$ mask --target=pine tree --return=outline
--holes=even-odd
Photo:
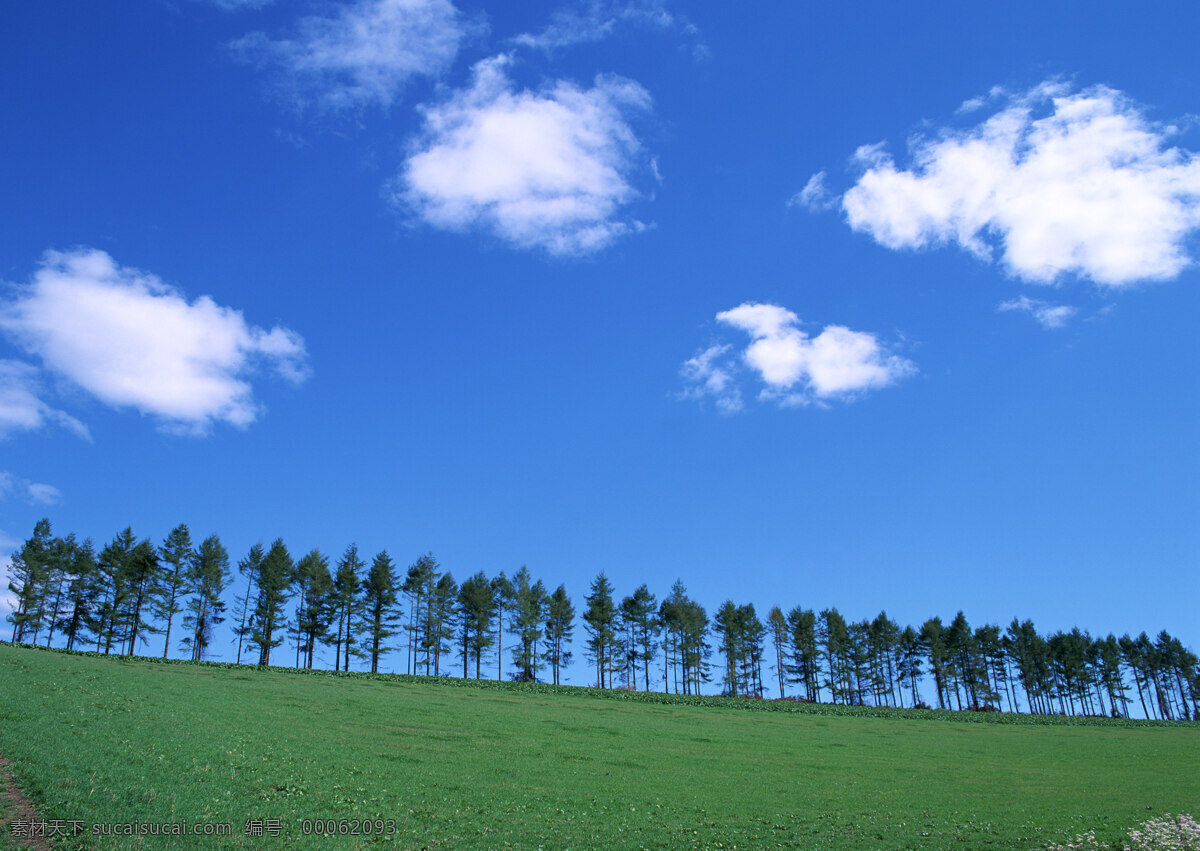
[[[786,684],[788,680],[788,665],[786,661],[788,653],[788,634],[786,618],[779,606],[773,606],[770,610],[768,616],[768,623],[775,653],[775,667],[780,699],[786,697]]]
[[[458,586],[450,573],[446,572],[442,574],[430,592],[428,610],[429,615],[427,637],[433,657],[433,670],[435,675],[441,676],[441,660],[443,652],[449,655],[450,649],[449,641],[453,638],[457,625],[459,614],[457,604]]]
[[[561,669],[570,664],[572,654],[565,646],[570,643],[573,634],[575,610],[564,586],[560,585],[549,598],[546,611],[546,648],[544,659],[550,665],[553,685],[561,685]]]
[[[498,669],[497,680],[503,680],[503,648],[504,618],[505,614],[512,611],[515,603],[515,587],[502,570],[499,575],[492,581],[495,603],[496,626],[494,632],[497,644],[497,663]]]
[[[51,532],[51,522],[44,518],[36,523],[33,535],[15,552],[10,557],[10,574],[12,578],[8,585],[9,591],[16,595],[17,605],[16,610],[5,619],[14,625],[12,641],[20,643],[29,640],[35,644],[38,631],[43,625],[44,612],[53,563],[55,545]]]
[[[79,544],[72,533],[68,538],[68,580],[66,605],[58,625],[67,636],[66,649],[72,650],[94,622],[98,599],[102,591],[99,581],[97,562],[93,542],[89,539]]]
[[[159,632],[147,618],[158,591],[160,570],[157,552],[149,540],[141,540],[134,546],[125,565],[127,573],[125,584],[126,589],[125,604],[117,613],[123,632],[123,654],[134,655],[138,640],[147,643],[147,634]]]
[[[513,663],[517,670],[514,680],[526,682],[536,682],[541,662],[537,646],[542,637],[547,597],[543,583],[539,580],[533,582],[527,567],[523,565],[513,577],[514,597],[514,616],[510,624],[510,631],[519,641],[513,652]]]
[[[183,646],[190,651],[192,661],[202,662],[211,643],[214,628],[224,621],[223,613],[226,607],[221,597],[230,576],[228,553],[217,535],[213,533],[202,542],[196,554],[188,579],[188,586],[193,595],[187,601],[187,611],[183,623],[190,634],[184,639]]]
[[[634,669],[632,679],[636,689],[636,668],[640,662],[643,670],[644,689],[649,692],[649,662],[655,658],[658,647],[657,639],[661,632],[661,625],[657,617],[657,600],[644,583],[631,595],[623,599],[620,609],[621,621],[629,633],[627,656],[628,661]]]
[[[102,597],[93,630],[97,639],[96,652],[103,646],[105,655],[109,654],[118,640],[120,614],[125,605],[129,572],[128,565],[137,542],[130,527],[127,527],[102,549],[98,559],[98,574],[102,591]]]
[[[193,549],[189,530],[186,524],[181,524],[170,532],[159,552],[162,568],[154,587],[153,611],[156,618],[166,620],[163,659],[167,658],[174,616],[183,611],[183,598],[189,586],[189,577],[194,571],[194,562],[196,555]]]
[[[298,591],[298,604],[296,625],[297,643],[300,658],[297,667],[312,668],[316,643],[323,637],[332,620],[330,600],[333,584],[333,580],[329,570],[329,560],[316,548],[297,561],[294,580]]]
[[[588,636],[587,646],[590,657],[596,666],[598,687],[602,688],[611,687],[608,676],[613,664],[613,652],[616,636],[616,615],[611,586],[605,574],[601,572],[590,586],[590,594],[584,599],[587,606],[583,616]]]
[[[790,610],[787,616],[788,637],[791,662],[790,668],[794,681],[802,685],[806,701],[817,702],[820,698],[820,678],[821,653],[817,638],[817,617],[815,611],[797,606]]]
[[[258,542],[251,548],[246,557],[239,561],[238,570],[247,580],[247,587],[245,593],[237,598],[237,604],[241,606],[240,624],[235,631],[238,637],[237,664],[241,664],[242,651],[247,638],[252,636],[254,627],[252,603],[257,603],[257,583],[265,556],[265,550],[262,543]]]
[[[464,581],[460,586],[458,599],[461,616],[460,627],[460,651],[463,661],[463,678],[468,676],[468,660],[473,658],[475,663],[475,679],[481,676],[482,655],[493,645],[495,638],[490,624],[497,605],[494,586],[482,571]]]
[[[366,565],[359,556],[356,544],[351,544],[338,562],[337,571],[333,584],[331,599],[333,621],[338,625],[335,635],[335,671],[342,665],[342,670],[348,671],[349,659],[354,646],[353,633],[361,615],[359,595],[361,583],[361,571]],[[342,646],[345,646],[344,665],[342,658]]]
[[[659,619],[667,633],[668,667],[674,671],[674,688],[677,693],[698,694],[700,684],[709,680],[708,659],[712,649],[706,640],[709,632],[709,621],[705,609],[689,597],[681,580],[675,580],[669,597],[659,607]]]
[[[428,602],[430,593],[440,577],[440,570],[435,558],[429,553],[418,558],[416,562],[409,567],[402,589],[410,598],[409,621],[407,627],[409,650],[406,666],[409,673],[419,673],[420,655],[424,655],[426,674],[428,674],[431,661],[425,637],[425,629],[428,623]]]
[[[271,651],[283,643],[284,636],[279,634],[284,626],[284,607],[287,601],[294,571],[294,562],[282,540],[277,537],[251,577],[256,592],[256,600],[250,624],[250,646],[259,649],[259,666],[270,666]]]
[[[930,663],[930,671],[934,676],[939,709],[947,709],[944,697],[948,693],[946,683],[950,655],[946,645],[945,634],[945,628],[939,618],[935,617],[927,620],[922,626],[920,636],[924,652]]]
[[[397,634],[393,628],[398,618],[395,574],[392,560],[385,550],[375,556],[362,589],[365,634],[362,644],[371,661],[371,673],[378,673],[379,658],[391,648],[386,645],[387,639]]]

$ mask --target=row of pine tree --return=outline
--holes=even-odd
[[[504,676],[506,633],[513,680],[559,682],[571,661],[576,611],[563,585],[551,592],[523,566],[513,576],[476,574],[459,583],[430,554],[419,557],[402,577],[386,550],[366,562],[352,543],[334,565],[317,548],[295,560],[282,540],[256,545],[237,564],[242,592],[226,603],[234,581],[229,555],[216,534],[195,545],[185,523],[175,528],[158,547],[125,528],[97,553],[92,541],[54,535],[47,518],[11,557],[12,641],[130,655],[161,634],[164,659],[175,644],[195,662],[209,655],[216,627],[232,617],[237,663],[273,664],[272,653],[291,639],[295,667],[312,668],[318,644],[333,650],[334,669],[349,670],[352,658],[376,673],[385,654],[403,649],[405,673],[445,675],[461,664],[462,677]],[[939,709],[1125,716],[1139,704],[1144,718],[1200,719],[1200,659],[1169,634],[1093,638],[1079,628],[1042,637],[1029,620],[971,628],[961,611],[948,625],[935,616],[914,629],[880,614],[873,620],[849,622],[835,609],[772,608],[763,624],[753,606],[724,602],[711,617],[678,580],[661,604],[645,584],[619,601],[603,572],[590,585],[583,612],[586,654],[599,688],[655,689],[695,695],[718,675],[722,694],[761,697],[769,690],[763,671],[771,668],[778,696],[810,701],[883,706],[923,706],[920,685],[931,681]]]

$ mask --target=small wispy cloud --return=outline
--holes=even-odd
[[[269,330],[247,324],[240,311],[218,305],[206,295],[191,301],[151,274],[118,265],[104,251],[79,249],[68,252],[47,252],[30,285],[19,288],[15,300],[0,306],[0,328],[53,372],[113,407],[131,407],[160,419],[168,429],[202,434],[215,421],[245,427],[255,420],[260,410],[247,377],[261,364],[292,383],[303,381],[309,371],[302,338],[279,325]],[[27,391],[11,383],[7,387],[25,407],[17,409],[24,428],[38,427],[34,416],[72,420],[44,406],[32,410]],[[29,365],[19,365],[9,371],[28,384],[34,377]],[[0,394],[6,391],[0,367]]]
[[[469,29],[456,7],[447,0],[359,0],[330,8],[330,15],[301,18],[292,37],[273,39],[260,31],[232,42],[231,47],[237,55],[270,70],[275,88],[297,106],[335,112],[369,106],[389,107],[413,77],[437,75],[450,65]]]
[[[1016,311],[1030,313],[1045,329],[1056,329],[1064,327],[1078,312],[1078,308],[1067,305],[1055,305],[1022,295],[1015,299],[1003,302],[996,308],[1000,311],[1005,312]]]
[[[552,14],[550,23],[540,32],[520,34],[511,40],[515,45],[549,52],[574,45],[602,41],[613,36],[624,27],[632,27],[662,30],[679,30],[693,38],[698,37],[698,30],[683,17],[668,10],[664,0],[591,0],[566,6]]]
[[[1016,96],[999,89],[963,104],[959,115],[974,116],[990,106],[992,114],[971,127],[941,129],[910,141],[911,167],[900,169],[882,144],[862,146],[854,157],[862,175],[840,200],[849,225],[891,249],[921,249],[954,243],[984,260],[997,251],[1009,273],[1031,283],[1051,283],[1067,275],[1081,276],[1109,288],[1127,287],[1138,282],[1174,278],[1192,262],[1185,242],[1200,226],[1200,155],[1168,144],[1176,129],[1149,121],[1142,109],[1121,92],[1101,85],[1079,91],[1053,80]],[[823,199],[814,183],[810,180],[810,200]]]
[[[17,432],[39,430],[47,424],[52,423],[68,430],[85,440],[91,441],[90,433],[86,425],[65,412],[52,407],[42,399],[42,387],[37,368],[33,365],[13,360],[0,360],[0,440]]]
[[[274,2],[274,0],[193,0],[193,2],[203,5],[211,6],[226,12],[234,12],[254,10],[266,7]]]
[[[506,70],[512,60],[502,55],[476,64],[471,87],[452,94],[446,101],[423,108],[425,127],[399,177],[393,199],[430,225],[454,231],[478,227],[520,248],[542,248],[555,255],[581,255],[597,251],[623,235],[646,227],[628,215],[624,209],[643,195],[633,184],[640,174],[651,175],[651,167],[629,122],[630,115],[650,109],[650,96],[639,84],[622,78],[601,76],[587,90],[560,79],[539,91],[517,90]]]
[[[58,488],[48,484],[33,482],[20,478],[8,472],[0,472],[0,500],[11,498],[18,498],[35,505],[52,505],[61,502],[62,495]]]
[[[727,344],[717,344],[709,347],[686,361],[681,368],[680,373],[685,383],[685,388],[681,394],[681,398],[694,399],[713,398],[719,410],[725,413],[734,413],[743,409],[742,393],[735,382],[735,377],[725,357],[732,347]]]
[[[681,372],[685,385],[682,397],[698,399],[712,396],[720,410],[731,412],[742,409],[741,390],[735,378],[739,371],[748,371],[761,385],[756,397],[787,407],[851,398],[865,392],[886,387],[916,372],[914,363],[890,351],[875,335],[830,324],[814,337],[802,329],[798,315],[787,309],[773,304],[746,303],[716,315],[717,322],[746,332],[752,341],[743,349],[726,344],[712,345],[684,363]]]
[[[804,207],[812,211],[823,211],[833,209],[839,206],[840,198],[832,193],[829,189],[826,182],[827,176],[823,170],[811,176],[801,191],[793,195],[789,200],[788,205]]]

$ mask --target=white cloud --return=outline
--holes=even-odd
[[[747,367],[763,385],[758,398],[774,400],[785,407],[848,397],[890,385],[916,371],[914,363],[889,352],[875,335],[829,324],[814,338],[801,329],[798,315],[778,305],[747,303],[716,315],[717,321],[750,334],[751,343],[735,357],[728,345],[714,345],[685,363],[682,372],[687,386],[683,395],[688,398],[714,397],[726,411],[741,408],[740,390],[735,386],[733,376],[739,365]]]
[[[395,197],[431,225],[456,231],[478,226],[521,248],[541,247],[556,255],[586,254],[604,247],[620,236],[645,226],[623,215],[623,207],[641,196],[631,183],[638,168],[641,147],[625,115],[650,108],[649,94],[634,81],[599,76],[590,90],[559,80],[541,92],[516,91],[505,70],[511,60],[501,55],[475,65],[473,84],[439,105],[424,107],[425,130],[418,149],[406,160]]]
[[[51,485],[43,483],[34,483],[32,482],[27,485],[27,492],[31,501],[37,504],[44,505],[53,505],[62,501],[62,493],[55,487]]]
[[[213,6],[223,11],[233,12],[259,9],[271,4],[275,0],[194,0],[202,4]]]
[[[6,438],[15,432],[41,429],[47,422],[54,423],[71,431],[85,440],[91,440],[89,431],[82,422],[60,410],[52,408],[40,398],[40,384],[36,368],[29,364],[11,360],[0,360],[0,439]]]
[[[0,308],[0,326],[30,353],[40,357],[44,365],[113,407],[130,407],[162,419],[169,428],[200,433],[216,420],[243,427],[255,420],[259,410],[245,376],[261,362],[291,382],[302,381],[307,372],[303,340],[291,330],[276,326],[269,331],[246,323],[241,313],[203,296],[189,303],[181,294],[152,275],[118,265],[103,251],[82,249],[69,252],[48,252],[32,283],[20,291],[16,300]]]
[[[1200,156],[1166,144],[1175,129],[1151,123],[1137,106],[1119,92],[1101,85],[1076,93],[1063,84],[1047,83],[1015,98],[993,89],[990,101],[1004,100],[1001,108],[985,120],[965,129],[948,129],[910,142],[912,168],[900,171],[882,145],[863,146],[854,157],[864,173],[841,201],[850,226],[892,249],[919,249],[953,242],[982,258],[990,258],[996,248],[1009,272],[1029,282],[1051,283],[1065,275],[1078,275],[1112,288],[1175,277],[1190,263],[1184,241],[1200,224]],[[976,98],[964,103],[964,114],[978,112],[987,102]]]
[[[1075,316],[1078,311],[1075,307],[1067,305],[1054,305],[1022,295],[1018,298],[1001,303],[997,309],[1002,312],[1015,311],[1028,312],[1046,329],[1057,329],[1065,326],[1069,320]]]
[[[723,364],[722,360],[731,347],[727,345],[713,345],[686,361],[681,368],[680,373],[685,382],[685,390],[681,393],[682,398],[700,399],[710,395],[714,398],[718,409],[726,413],[733,413],[741,410],[744,406],[740,389],[736,386],[734,377],[730,369]]]
[[[836,208],[840,200],[830,192],[826,184],[826,175],[824,171],[820,171],[812,176],[801,191],[792,196],[789,202],[789,206],[802,206],[814,211],[822,211]]]
[[[55,487],[48,484],[31,482],[17,477],[7,472],[0,472],[0,500],[16,495],[21,497],[33,504],[49,505],[59,503],[62,498],[61,492]]]
[[[300,20],[296,38],[273,40],[258,32],[233,42],[232,49],[248,59],[277,70],[280,89],[299,104],[314,104],[331,112],[371,105],[390,106],[410,79],[419,75],[436,75],[448,66],[456,55],[466,32],[458,10],[447,0],[362,0],[340,6],[332,17],[312,16]]]
[[[617,28],[624,25],[644,26],[660,29],[669,29],[680,24],[679,19],[667,10],[663,0],[641,0],[621,2],[610,0],[591,0],[572,7],[563,8],[553,14],[549,25],[539,33],[524,33],[514,38],[513,42],[518,45],[548,51],[583,43],[599,42],[613,35]],[[683,21],[684,30],[694,34],[695,29]]]

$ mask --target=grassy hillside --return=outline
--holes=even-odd
[[[1162,811],[1200,813],[1200,729],[1194,726],[1040,726],[742,711],[716,706],[661,705],[513,689],[485,690],[393,679],[367,679],[73,656],[0,645],[0,753],[45,817],[97,823],[230,822],[229,846],[257,844],[243,835],[246,819],[278,819],[290,845],[332,848],[329,838],[301,835],[305,819],[393,819],[401,846],[696,847],[996,848],[1039,847],[1095,827],[1100,838],[1118,839],[1127,829]],[[150,840],[150,847],[194,847],[196,839]],[[346,839],[340,845],[370,845],[369,839]]]

